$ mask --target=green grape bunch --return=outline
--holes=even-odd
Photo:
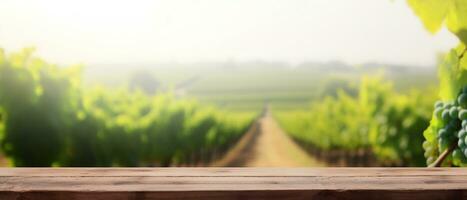
[[[437,158],[438,153],[440,154],[445,151],[451,149],[452,153],[449,155],[449,159],[453,161],[455,165],[460,165],[463,163],[467,163],[467,101],[467,87],[464,87],[459,93],[456,100],[447,102],[437,101],[435,105],[434,117],[441,122],[441,126],[438,130],[437,135],[437,140],[438,144],[431,144],[427,141],[424,142],[423,146],[428,165],[432,164]]]

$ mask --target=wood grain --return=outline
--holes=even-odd
[[[467,199],[467,169],[457,168],[138,168],[137,168],[0,168],[0,199],[92,199],[108,200],[107,199],[247,199],[380,199]]]

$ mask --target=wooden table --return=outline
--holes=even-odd
[[[64,199],[69,200],[85,199],[114,200],[181,199],[185,200],[198,199],[337,199],[376,199],[380,200],[389,199],[448,199],[452,200],[467,199],[467,169],[454,168],[315,168],[0,168],[0,200],[27,200],[31,199],[46,200]]]

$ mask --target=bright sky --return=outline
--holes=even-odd
[[[456,45],[457,39],[445,30],[434,36],[425,31],[404,0],[166,0],[162,1],[150,0],[72,0],[0,0],[0,46],[8,51],[14,51],[26,46],[37,46],[39,55],[53,62],[71,64],[80,62],[89,63],[128,63],[222,61],[230,60],[243,61],[257,60],[289,62],[295,64],[305,61],[321,61],[340,60],[350,63],[379,62],[418,65],[433,65],[436,61],[436,54]]]

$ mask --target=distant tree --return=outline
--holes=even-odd
[[[132,74],[132,75],[130,79],[130,89],[133,91],[137,89],[141,90],[145,93],[149,95],[153,95],[157,93],[160,88],[160,82],[154,77],[152,73],[147,70],[139,70]]]
[[[356,97],[358,93],[358,89],[355,84],[351,81],[343,78],[328,78],[324,83],[319,93],[319,96],[322,97],[328,96],[337,97],[339,91],[343,91],[347,94],[353,97]]]

